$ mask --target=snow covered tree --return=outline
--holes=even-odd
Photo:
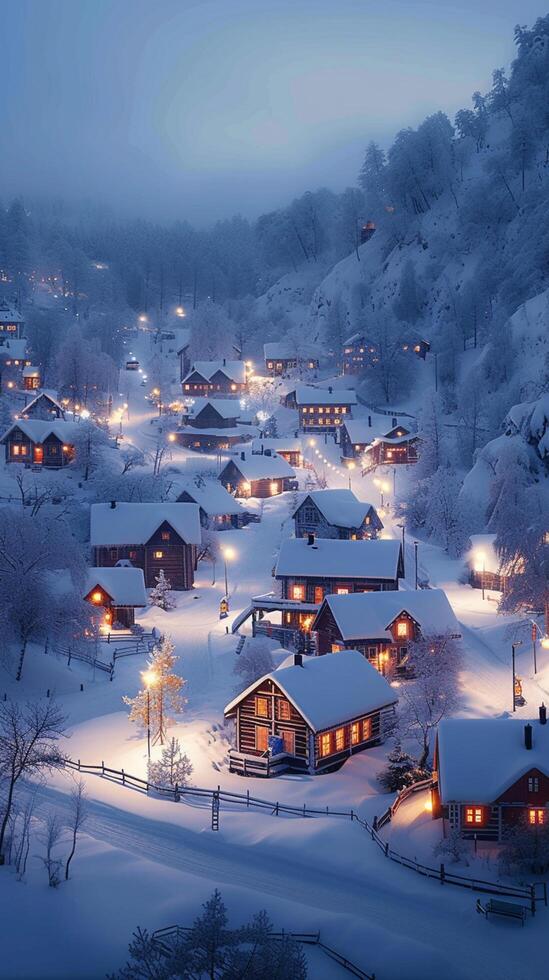
[[[409,645],[409,658],[407,663],[412,679],[404,683],[399,690],[400,700],[398,725],[400,734],[415,739],[421,750],[417,765],[422,769],[426,767],[430,750],[431,736],[442,719],[456,711],[460,703],[459,672],[461,665],[461,652],[456,640],[446,634],[441,636],[427,636]]]
[[[102,465],[105,451],[109,444],[108,432],[91,420],[81,420],[75,430],[74,441],[75,466],[82,471],[84,480],[88,481],[91,474]]]
[[[57,887],[61,881],[61,871],[63,863],[61,859],[56,852],[63,839],[63,833],[64,829],[62,821],[58,813],[54,810],[47,813],[44,823],[44,827],[39,836],[45,848],[45,853],[41,858],[48,876],[48,883],[50,887]]]
[[[186,701],[181,692],[186,681],[173,671],[178,658],[174,654],[175,646],[168,636],[162,636],[154,646],[147,667],[147,673],[149,680],[149,688],[141,689],[135,697],[123,697],[123,702],[131,707],[129,720],[136,723],[144,730],[150,727],[154,745],[158,742],[163,745],[166,737],[167,727],[172,723],[168,713],[180,714]]]
[[[461,481],[456,471],[446,466],[440,466],[428,481],[429,505],[426,512],[425,521],[425,528],[433,539],[441,544],[451,556],[459,555],[467,538],[467,533],[465,517],[459,495],[461,487]]]
[[[190,351],[191,360],[217,360],[223,357],[234,357],[232,346],[234,335],[234,326],[223,307],[209,299],[200,304],[189,319],[189,324],[191,332]]]
[[[155,578],[157,585],[151,590],[149,598],[151,605],[155,606],[165,611],[175,608],[175,604],[170,594],[171,590],[171,583],[166,577],[163,569],[159,569],[159,574]]]
[[[409,324],[414,324],[421,317],[426,295],[417,280],[414,263],[409,259],[405,264],[403,268],[399,286],[398,296],[393,305],[393,310],[398,319]]]
[[[397,792],[404,788],[429,777],[430,770],[419,767],[417,762],[406,752],[402,748],[401,742],[397,739],[393,748],[387,758],[387,765],[380,773],[378,778],[386,792]]]
[[[441,397],[436,393],[431,391],[427,394],[418,414],[418,429],[421,434],[420,456],[414,474],[419,478],[430,477],[442,466],[448,464],[448,440],[444,428],[443,421],[444,411]]]
[[[209,900],[204,903],[202,914],[195,919],[189,938],[196,955],[195,968],[198,976],[205,975],[213,980],[219,975],[223,968],[228,950],[237,944],[237,936],[227,930],[228,919],[227,910],[219,891],[216,889]]]
[[[505,843],[500,853],[500,866],[503,873],[519,875],[545,875],[549,868],[549,827],[546,823],[530,825],[526,817],[513,826],[507,829],[504,838]]]
[[[15,794],[20,780],[28,780],[64,766],[65,758],[59,747],[59,742],[65,733],[65,717],[53,698],[28,703],[24,705],[8,700],[0,702],[0,783],[2,790],[0,833],[0,864],[3,863],[5,837],[15,800]]]
[[[172,737],[164,749],[159,760],[148,762],[148,776],[149,782],[158,787],[170,787],[187,785],[193,769],[188,756],[182,752],[180,744],[176,738]]]
[[[468,844],[462,836],[460,830],[456,829],[450,829],[445,837],[444,837],[433,847],[433,854],[437,857],[449,857],[452,863],[458,863],[462,862],[468,865],[467,856],[468,849]]]
[[[358,261],[360,262],[361,227],[364,222],[364,211],[365,205],[363,192],[356,187],[346,188],[340,199],[339,216],[339,229],[341,240],[346,250],[353,250]]]
[[[256,637],[247,639],[242,651],[235,661],[233,672],[239,679],[238,692],[245,689],[256,680],[273,670],[274,666],[270,645],[267,639],[263,637]]]

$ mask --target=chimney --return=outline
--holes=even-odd
[[[307,545],[309,546],[313,546],[315,542],[315,534],[313,533],[308,533],[307,538]]]
[[[333,391],[333,387],[331,386],[328,387],[328,392],[331,394]]]
[[[394,428],[397,424],[397,419],[398,418],[394,417],[392,419],[392,425]]]
[[[304,667],[303,666],[303,658],[301,653],[295,653],[294,656],[294,666]]]
[[[524,740],[526,750],[531,750],[533,745],[532,732],[532,727],[529,723],[524,726]]]
[[[368,417],[368,426],[371,427],[372,425],[372,418],[370,414]]]
[[[226,358],[223,358],[223,366],[226,366]]]
[[[264,455],[270,457],[272,456],[272,451],[270,448],[264,450]]]
[[[240,454],[240,459],[243,461],[245,461],[246,457],[245,453],[243,450]]]
[[[545,725],[547,722],[547,712],[545,704],[544,705],[543,701],[539,708],[539,721],[541,725]]]
[[[116,507],[116,501],[111,499],[110,506],[111,509],[115,509]]]

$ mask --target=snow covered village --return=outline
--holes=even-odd
[[[2,0],[6,58],[0,174],[0,903],[0,980],[441,980],[524,980],[547,976],[549,845],[549,17],[532,2],[457,6],[440,0],[435,24],[426,5],[335,0],[253,1]]]

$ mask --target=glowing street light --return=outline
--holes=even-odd
[[[179,305],[179,306],[176,307],[176,316],[180,317],[181,318],[185,317],[186,315],[185,311],[183,307]]]
[[[224,561],[224,569],[225,591],[225,595],[228,600],[228,577],[227,562],[233,561],[236,556],[236,552],[235,549],[229,546],[225,546],[222,550],[222,553]]]
[[[353,489],[352,488],[352,471],[356,468],[356,464],[352,461],[351,460],[348,464],[349,476],[348,475],[349,490]]]
[[[168,434],[168,441],[172,443],[175,443],[176,441],[176,434],[172,432]]]
[[[149,669],[140,673],[147,692],[147,736],[148,758],[150,759],[151,740],[150,717],[150,691],[152,687],[154,687],[158,680],[158,674],[153,670]]]
[[[482,599],[485,600],[485,583],[486,561],[486,556],[484,552],[479,551],[475,553],[474,560],[474,571],[481,574],[481,581]]]

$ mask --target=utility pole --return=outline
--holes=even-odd
[[[415,561],[415,589],[418,590],[418,540],[414,541]]]

